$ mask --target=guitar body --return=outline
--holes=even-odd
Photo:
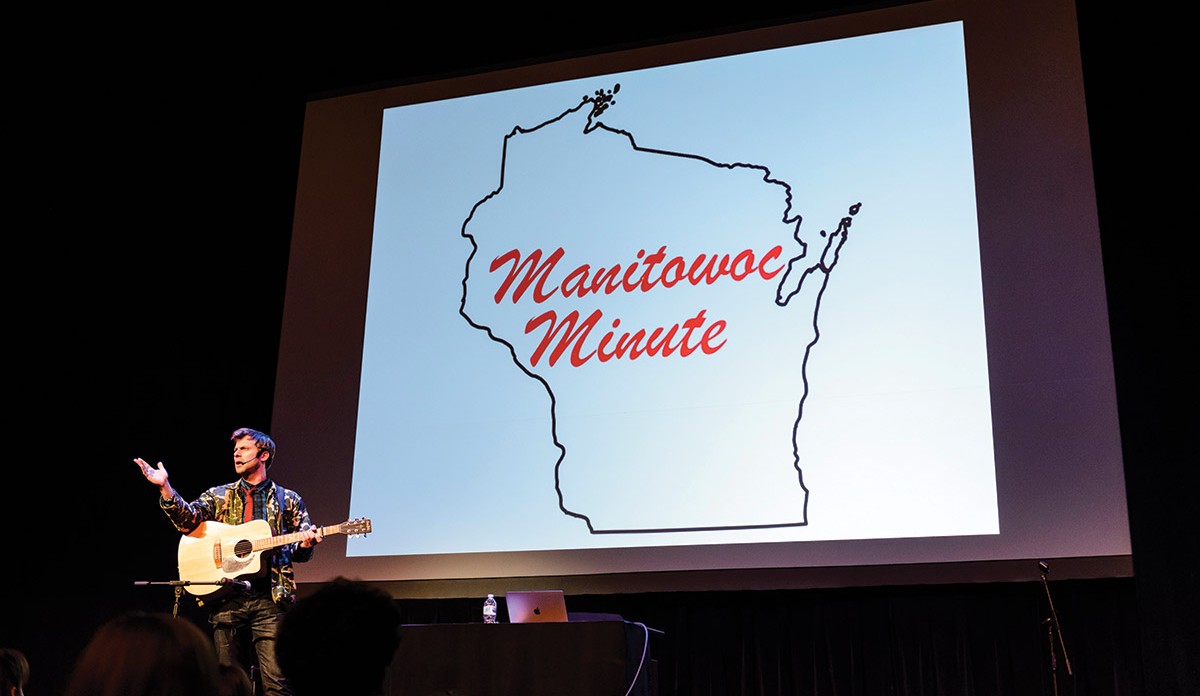
[[[178,566],[180,579],[192,583],[213,583],[183,585],[193,595],[205,596],[230,589],[231,585],[218,583],[257,575],[266,571],[262,558],[263,552],[280,546],[304,541],[311,532],[324,536],[333,534],[364,535],[371,532],[371,520],[358,517],[336,525],[273,536],[268,521],[256,520],[237,525],[232,525],[211,521],[203,522],[189,534],[181,538],[178,550]]]
[[[264,571],[262,560],[262,550],[253,550],[254,542],[272,538],[272,532],[266,520],[254,520],[238,525],[232,525],[211,521],[203,522],[189,534],[181,538],[178,550],[178,566],[180,578],[196,582],[215,582],[224,579],[234,579],[256,575]],[[201,596],[212,594],[227,587],[219,585],[187,585],[186,589],[191,594]]]

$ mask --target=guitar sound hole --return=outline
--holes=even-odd
[[[237,557],[244,558],[252,552],[253,548],[252,542],[247,540],[240,540],[234,546],[234,552]]]

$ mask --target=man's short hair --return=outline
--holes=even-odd
[[[29,665],[23,653],[17,649],[0,648],[0,688],[5,696],[15,687],[22,689],[29,679]]]
[[[274,463],[276,455],[276,445],[272,438],[263,432],[249,428],[239,428],[232,433],[231,440],[235,442],[245,437],[250,437],[259,449],[267,451],[269,454],[267,461],[267,468],[270,468]]]

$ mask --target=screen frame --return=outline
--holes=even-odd
[[[1053,422],[1036,421],[1017,408],[993,408],[1002,533],[1037,540],[1037,558],[1054,559],[1059,577],[1107,577],[1132,575],[1104,281],[1074,4],[1066,2],[993,9],[988,3],[955,0],[909,4],[776,26],[313,99],[306,110],[272,424],[274,437],[287,446],[288,485],[303,491],[311,513],[325,521],[348,516],[358,388],[383,107],[394,106],[949,21],[964,22],[975,150],[1006,154],[975,164],[993,402],[1013,404],[1032,383],[1050,390],[1066,376],[1084,385],[1071,394],[1041,393],[1037,398],[1049,403],[1064,399]],[[1028,579],[1037,575],[1027,547],[1014,550],[1000,539],[956,537],[641,549],[616,549],[347,559],[345,540],[327,539],[313,561],[297,569],[303,580],[322,582],[344,574],[386,583],[395,595],[472,597],[496,577],[534,590],[539,586],[604,593],[676,589],[716,589]],[[1014,276],[1010,270],[1024,247],[1040,249],[1027,276]],[[1060,318],[1053,302],[1074,301],[1069,323],[1029,320],[1032,312]],[[1104,527],[1104,544],[1080,539],[1079,524]],[[1073,465],[1045,471],[1047,443]],[[1097,511],[1097,517],[1083,522],[1066,517],[1077,505]],[[992,351],[1000,343],[1032,346],[1029,350]],[[1095,422],[1109,426],[1082,440]],[[1026,480],[1032,475],[1044,483],[1031,489]],[[1055,56],[1048,69],[1036,56]]]

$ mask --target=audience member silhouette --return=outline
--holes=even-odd
[[[190,621],[166,614],[133,612],[113,619],[102,626],[93,637],[79,659],[65,693],[69,696],[211,696],[217,693],[220,680],[216,655],[211,639]]]
[[[281,668],[297,696],[336,694],[347,696],[375,696],[382,693],[384,676],[399,644],[400,613],[391,596],[360,581],[338,578],[309,596],[301,598],[294,609],[285,615],[278,632],[276,651]]]
[[[254,696],[253,686],[247,673],[239,665],[227,664],[220,664],[218,668],[220,675],[220,682],[218,696]]]
[[[0,648],[0,696],[23,696],[23,690],[29,679],[29,666],[27,660],[22,652],[16,649]]]

